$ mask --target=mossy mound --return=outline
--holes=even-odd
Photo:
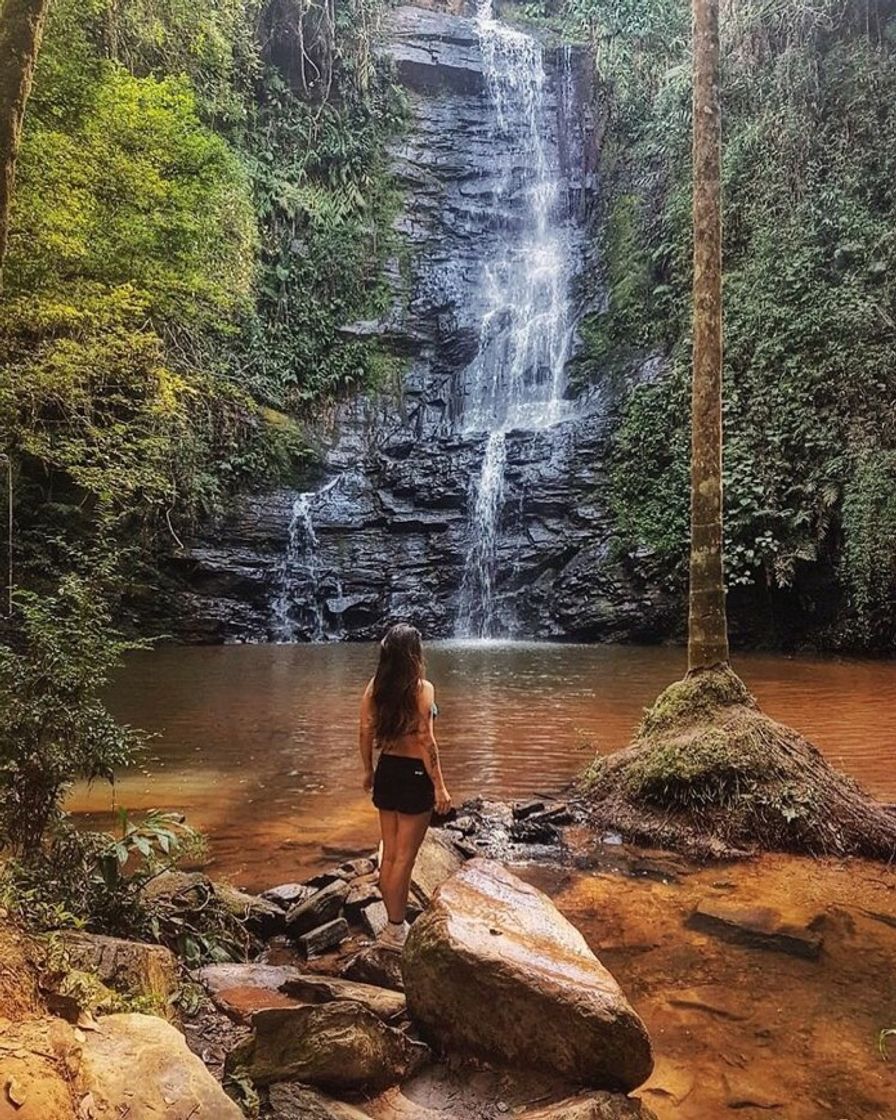
[[[700,671],[669,687],[648,711],[630,748],[596,759],[581,780],[582,800],[595,826],[616,830],[633,842],[655,844],[700,856],[736,856],[760,849],[834,855],[855,855],[896,860],[896,813],[871,798],[852,780],[832,768],[817,749],[801,735],[764,715],[738,676],[728,668]]]

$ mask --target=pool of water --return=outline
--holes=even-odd
[[[371,643],[167,648],[132,655],[111,692],[111,704],[118,717],[157,734],[141,762],[121,776],[113,793],[107,785],[75,789],[69,808],[103,818],[114,804],[135,811],[156,808],[178,809],[208,834],[214,873],[253,888],[300,877],[339,853],[372,847],[378,834],[375,814],[360,786],[357,740],[357,703],[375,664],[377,647]],[[596,751],[603,753],[626,744],[644,709],[666,685],[684,673],[682,649],[518,643],[447,642],[428,647],[428,664],[441,710],[437,728],[446,780],[456,802],[477,794],[506,799],[559,788],[584,768]],[[839,766],[884,800],[896,802],[896,663],[744,654],[734,664],[769,714],[799,728]]]

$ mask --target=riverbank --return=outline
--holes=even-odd
[[[819,860],[771,854],[740,862],[698,866],[671,854],[625,846],[612,836],[599,838],[570,820],[564,806],[531,802],[515,806],[467,805],[449,830],[432,830],[415,873],[414,915],[424,911],[438,885],[473,856],[502,856],[516,876],[548,895],[619,984],[652,1038],[656,1069],[633,1095],[660,1120],[713,1120],[731,1114],[792,1120],[891,1120],[896,1091],[896,1064],[885,1061],[880,1032],[896,1024],[896,873],[883,865],[859,860]],[[171,1007],[185,1029],[188,1045],[218,1078],[235,1069],[233,1055],[258,1028],[258,1015],[321,1002],[320,984],[373,983],[377,1007],[391,1030],[402,1019],[393,990],[402,986],[397,960],[368,949],[381,917],[372,862],[362,859],[331,865],[305,885],[293,884],[269,892],[263,902],[244,902],[244,916],[257,937],[254,963],[183,972]],[[413,1120],[495,1118],[508,1114],[534,1116],[571,1089],[555,1076],[508,1074],[507,1070],[413,1058],[403,1049],[387,1058],[406,1063],[395,1076],[384,1074],[345,1092],[351,1112],[291,1089],[278,1091],[262,1115],[278,1120],[315,1116]],[[27,1022],[46,1015],[47,984],[8,966],[0,977],[0,1017]],[[181,891],[185,908],[198,881],[188,876],[159,887]],[[19,963],[24,959],[20,940],[5,932],[4,949],[15,945]],[[105,980],[114,987],[124,974],[106,966]],[[5,1101],[0,1116],[29,1117]],[[578,1111],[568,1116],[603,1117],[604,1111]],[[28,1047],[28,1033],[18,1033],[18,1048]],[[114,1014],[114,1031],[126,1025]],[[410,1023],[410,1043],[420,1037]]]

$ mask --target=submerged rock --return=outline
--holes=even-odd
[[[771,907],[760,905],[749,906],[716,899],[702,899],[688,919],[688,927],[712,934],[730,942],[753,948],[774,950],[809,959],[818,959],[824,941],[821,934],[807,926],[788,921],[779,911]]]
[[[261,1086],[281,1081],[295,1080],[336,1091],[377,1091],[403,1080],[425,1049],[418,1044],[412,1043],[402,1031],[387,1025],[367,1007],[353,1001],[339,1001],[320,1005],[260,1011],[253,1018],[254,1035],[228,1054],[226,1066],[228,1072],[247,1076]]]
[[[559,913],[547,897],[494,862],[475,858],[440,887],[429,908],[412,927],[403,956],[402,969],[409,1012],[431,1041],[443,1050],[464,1053],[516,1066],[546,1070],[579,1084],[628,1092],[649,1077],[653,1062],[648,1032],[615,981],[590,950],[582,935]]]

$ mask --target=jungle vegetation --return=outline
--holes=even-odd
[[[724,404],[727,580],[731,600],[767,604],[810,627],[813,639],[829,647],[888,650],[896,635],[896,395],[896,7],[891,0],[740,0],[721,4],[725,359]],[[586,325],[585,378],[647,370],[623,409],[613,464],[615,516],[620,548],[634,566],[680,590],[687,580],[689,415],[691,343],[691,5],[685,0],[566,0],[558,11],[527,5],[529,16],[549,19],[593,46],[600,80],[595,109],[603,136],[603,253],[607,306]],[[773,637],[784,641],[787,624]]]
[[[377,304],[379,264],[388,250],[396,196],[385,172],[384,144],[403,121],[403,101],[374,51],[382,0],[299,2],[295,0],[51,0],[21,137],[0,311],[0,448],[9,456],[16,494],[16,561],[23,583],[49,589],[67,571],[70,548],[95,539],[100,522],[111,548],[129,542],[125,557],[134,587],[155,584],[154,554],[175,546],[195,521],[222,510],[234,492],[294,471],[310,453],[302,424],[308,408],[375,377],[382,360],[361,343],[339,343],[336,328]]]

